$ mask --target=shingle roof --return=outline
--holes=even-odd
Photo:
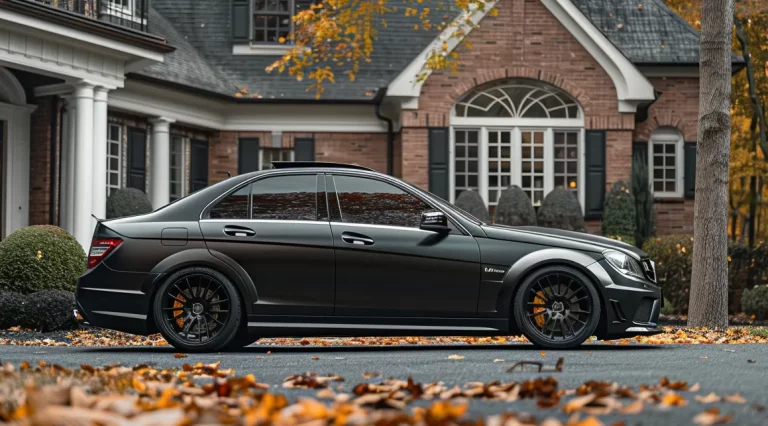
[[[153,9],[149,21],[151,32],[166,37],[171,45],[177,47],[177,51],[166,55],[165,63],[155,65],[139,72],[146,76],[228,96],[234,96],[240,88],[247,88],[250,95],[257,95],[267,99],[313,100],[315,92],[306,92],[309,81],[299,82],[286,74],[268,73],[264,70],[279,56],[233,55],[231,35],[231,7],[229,1],[169,0],[152,0]],[[661,0],[571,0],[630,61],[639,64],[659,63],[670,64],[698,64],[698,33],[688,24],[665,6]],[[406,18],[402,13],[393,13],[387,20],[387,28],[381,30],[370,63],[363,63],[353,82],[344,75],[337,73],[336,84],[327,84],[323,99],[338,101],[360,101],[371,100],[379,88],[387,86],[437,35],[435,31],[414,31],[413,27],[419,20],[415,17]],[[637,4],[645,5],[640,11]]]

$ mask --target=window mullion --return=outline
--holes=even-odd
[[[449,161],[448,165],[449,171],[449,192],[448,200],[451,204],[455,202],[455,164],[456,158],[455,151],[455,141],[454,128],[450,126],[449,131]]]
[[[513,170],[512,179],[512,184],[521,187],[522,185],[522,141],[521,143],[522,133],[519,127],[514,127],[512,135],[513,140],[512,147],[512,166]]]
[[[486,127],[482,127],[480,130],[480,140],[478,166],[478,191],[487,206],[489,205],[488,184],[488,131]]]
[[[552,128],[547,128],[544,133],[544,196],[545,196],[554,189],[554,133]]]

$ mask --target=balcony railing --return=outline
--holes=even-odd
[[[149,0],[31,0],[36,2],[83,15],[87,17],[104,21],[145,32],[148,30],[148,20]]]

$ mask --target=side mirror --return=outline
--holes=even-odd
[[[433,212],[423,212],[421,218],[420,229],[442,233],[447,233],[451,231],[451,229],[448,225],[448,221],[446,215],[442,212],[437,211]]]

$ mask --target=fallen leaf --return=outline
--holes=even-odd
[[[661,402],[661,406],[665,407],[678,406],[683,406],[687,405],[687,401],[680,394],[673,392],[667,392],[662,398]]]
[[[742,404],[746,403],[746,399],[739,394],[740,393],[736,393],[732,395],[728,395],[723,397],[723,401],[731,403]]]
[[[463,356],[454,354],[449,356],[448,359],[456,360],[460,360],[466,358]]]
[[[541,357],[545,357],[546,356],[546,352],[541,352],[540,355]]]
[[[752,359],[746,361],[749,363],[756,363],[756,360],[750,360]]]
[[[717,424],[722,424],[727,423],[731,421],[733,416],[731,414],[720,416],[720,411],[718,407],[714,407],[707,410],[696,415],[693,419],[693,423],[698,425],[707,426]]]
[[[721,398],[713,392],[705,396],[696,395],[694,398],[696,401],[701,403],[706,404],[718,402],[722,399]]]
[[[505,362],[505,360],[500,358],[497,358],[493,360],[494,363],[503,362]]]
[[[312,356],[311,359],[314,360],[319,360],[319,357],[317,356]]]
[[[174,358],[187,358],[188,356],[187,354],[181,353],[174,353]]]

